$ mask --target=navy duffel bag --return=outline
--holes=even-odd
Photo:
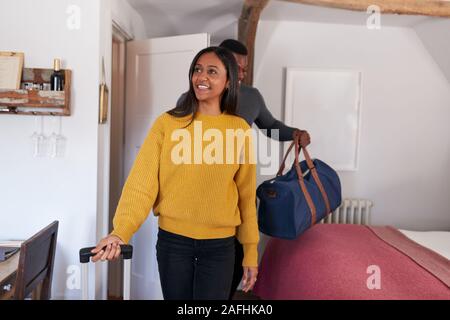
[[[340,180],[335,170],[319,159],[311,159],[305,147],[301,147],[294,140],[287,151],[276,177],[259,185],[257,189],[257,195],[260,201],[258,212],[258,218],[259,230],[266,235],[286,239],[294,239],[310,227],[336,209],[341,203],[341,187]],[[283,172],[286,159],[293,146],[295,146],[295,160],[290,170],[283,176]],[[300,149],[302,149],[306,160],[299,162]]]

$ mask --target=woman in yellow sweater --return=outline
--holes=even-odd
[[[139,152],[125,184],[113,221],[114,228],[111,234],[101,240],[93,251],[93,261],[116,259],[120,254],[120,244],[127,243],[145,220],[152,208],[155,215],[159,217],[159,228],[157,246],[157,259],[164,299],[228,299],[234,268],[234,242],[235,236],[244,247],[243,275],[243,290],[247,292],[253,287],[257,276],[257,246],[259,239],[255,204],[256,194],[256,165],[254,159],[251,130],[246,121],[235,115],[238,91],[237,64],[232,54],[224,48],[210,47],[201,51],[195,56],[189,71],[189,90],[183,101],[175,108],[159,116],[154,123]]]

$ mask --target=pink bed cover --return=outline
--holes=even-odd
[[[295,240],[286,240],[270,238],[261,261],[258,279],[253,292],[262,299],[428,299],[450,299],[450,261],[442,256],[414,242],[392,227],[372,227],[358,225],[336,224],[318,224]]]

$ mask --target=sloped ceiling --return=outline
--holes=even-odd
[[[156,37],[205,32],[211,33],[211,44],[217,44],[225,38],[237,36],[237,24],[244,0],[127,0],[143,18],[146,28],[148,37]],[[427,49],[450,81],[450,19],[408,15],[382,14],[381,19],[381,26],[413,27]],[[361,12],[329,8],[272,0],[264,10],[261,16],[261,20],[283,20],[343,24],[362,25],[366,23],[368,16],[367,12]]]
[[[211,43],[213,44],[221,41],[226,38],[233,37],[237,32],[237,22],[241,12],[243,0],[142,0],[128,0],[131,5],[141,14],[146,25],[147,33],[149,37],[158,37],[193,33],[208,32],[211,36]]]
[[[187,33],[208,31],[207,27],[216,26],[212,31],[223,28],[229,25],[236,24],[241,12],[243,0],[127,0],[142,15],[147,26],[147,33],[164,36],[182,32]],[[286,2],[287,1],[271,0],[263,12],[261,18],[263,20],[285,20],[359,25],[364,24],[368,16],[365,12],[361,12],[329,8]],[[381,21],[384,26],[406,26],[411,27],[425,21],[433,18],[421,16],[401,15],[383,14]]]
[[[449,82],[450,82],[450,19],[434,19],[425,21],[422,23],[415,26],[414,29],[424,45],[441,69]]]

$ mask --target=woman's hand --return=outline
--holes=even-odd
[[[126,244],[117,236],[113,235],[109,235],[104,238],[100,240],[96,247],[91,252],[95,254],[92,258],[92,262],[96,262],[99,260],[105,261],[106,260],[112,260],[117,259],[120,255],[121,251],[120,246],[122,244]]]
[[[244,273],[242,281],[243,281],[243,287],[242,287],[244,292],[247,292],[252,289],[257,279],[258,269],[258,267],[243,267],[244,269]]]

